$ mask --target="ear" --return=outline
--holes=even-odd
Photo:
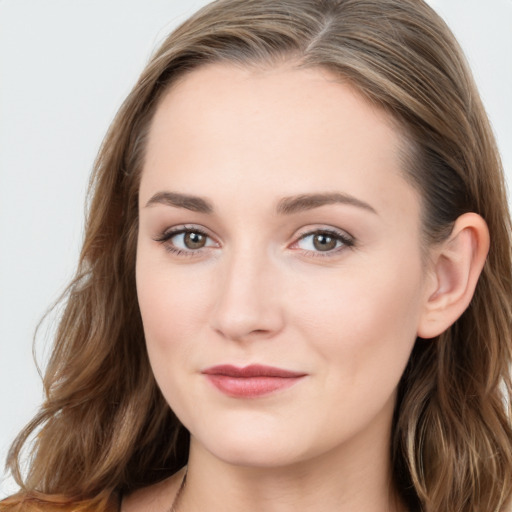
[[[417,335],[422,338],[434,338],[450,327],[462,314],[468,306],[472,298],[489,249],[489,233],[487,225],[483,218],[475,213],[467,213],[460,216],[456,221],[448,239],[435,247],[431,254],[431,268],[424,306],[419,322]]]

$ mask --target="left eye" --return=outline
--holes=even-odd
[[[349,238],[340,234],[324,231],[319,231],[305,235],[298,240],[296,244],[298,248],[308,251],[315,252],[326,252],[333,251],[343,246],[351,246],[352,242]]]

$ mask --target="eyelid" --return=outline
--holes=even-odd
[[[153,240],[163,245],[168,252],[181,256],[183,255],[188,256],[198,256],[204,251],[212,248],[219,247],[219,243],[214,236],[210,234],[208,230],[201,226],[185,224],[187,225],[179,225],[170,227],[166,229],[160,234],[154,237]],[[215,245],[209,245],[195,249],[183,249],[176,246],[171,243],[171,239],[176,236],[188,232],[192,232],[200,234],[213,241]]]
[[[206,236],[210,238],[213,238],[206,229],[200,226],[196,225],[191,225],[187,224],[185,225],[178,225],[166,228],[161,234],[157,235],[153,238],[156,241],[164,241],[169,239],[179,234],[187,232],[196,232]]]
[[[341,252],[355,245],[355,239],[351,234],[344,230],[330,226],[319,226],[303,227],[294,237],[294,241],[287,247],[293,250],[298,250],[307,256],[320,257],[332,257],[337,255]],[[211,249],[220,247],[220,244],[215,237],[204,227],[197,225],[184,224],[170,227],[164,230],[161,234],[154,237],[155,241],[160,243],[171,253],[182,256],[200,256],[203,252]],[[341,245],[330,250],[325,251],[304,249],[297,246],[304,238],[320,234],[333,237],[341,243]],[[170,242],[173,237],[188,232],[193,232],[201,234],[215,243],[195,249],[185,249],[178,247]]]
[[[316,257],[332,257],[337,255],[341,252],[354,246],[356,242],[355,238],[346,231],[338,228],[323,226],[313,226],[301,229],[299,233],[295,237],[294,242],[289,247],[295,250],[299,250],[308,255]],[[317,234],[322,234],[334,237],[341,242],[341,246],[335,248],[331,250],[326,251],[312,250],[308,250],[298,247],[299,242],[310,236],[319,235]]]

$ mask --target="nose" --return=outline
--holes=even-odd
[[[249,250],[239,254],[233,254],[223,262],[223,267],[218,274],[218,292],[216,296],[217,300],[212,312],[211,327],[224,338],[241,342],[257,339],[265,339],[273,337],[284,327],[284,315],[279,299],[279,278],[278,271],[268,258]]]

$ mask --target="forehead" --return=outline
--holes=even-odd
[[[160,186],[186,193],[205,193],[221,191],[221,184],[225,185],[226,199],[233,201],[232,190],[235,185],[242,191],[278,196],[336,189],[366,199],[372,196],[380,202],[394,201],[393,188],[411,189],[402,176],[400,150],[402,144],[401,135],[388,115],[365,100],[353,87],[323,69],[300,69],[288,64],[272,68],[242,68],[227,64],[211,64],[189,73],[169,90],[158,107],[151,125],[141,186],[141,196],[147,196]],[[219,186],[212,190],[212,182]]]

